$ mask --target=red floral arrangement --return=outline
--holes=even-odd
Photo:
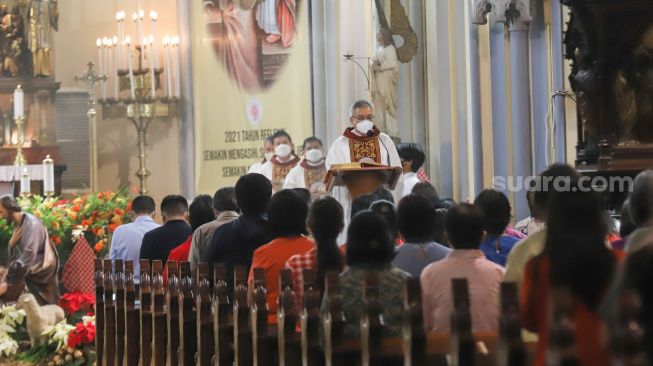
[[[83,312],[85,316],[90,310],[92,313],[94,306],[94,295],[92,294],[76,292],[71,293],[67,293],[61,296],[59,300],[59,305],[64,311],[68,315],[72,315],[78,312]]]
[[[76,324],[76,328],[71,331],[68,335],[68,346],[72,348],[76,348],[81,347],[88,345],[92,345],[95,339],[96,328],[94,322],[89,322],[85,325],[82,321]]]

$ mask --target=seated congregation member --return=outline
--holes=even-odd
[[[412,192],[414,186],[421,181],[417,175],[417,173],[425,161],[425,154],[422,147],[418,144],[412,143],[401,143],[397,145],[397,149],[402,165],[404,183],[402,196],[406,196]]]
[[[360,322],[363,310],[364,310],[361,291],[365,275],[371,272],[377,274],[379,282],[379,299],[383,306],[383,317],[386,331],[383,336],[401,336],[403,320],[403,300],[401,294],[405,287],[405,281],[411,275],[391,265],[395,254],[393,241],[384,220],[378,215],[368,211],[359,212],[352,220],[347,231],[346,263],[348,267],[340,276],[340,280],[344,315],[347,320],[344,330],[344,336],[348,338],[355,338],[360,337]],[[326,312],[325,304],[323,299],[322,308],[322,314]]]
[[[463,278],[468,279],[470,302],[470,308],[473,331],[498,331],[499,301],[499,291],[504,271],[502,267],[486,259],[483,253],[479,249],[483,235],[484,227],[484,215],[480,209],[470,204],[464,203],[458,205],[447,212],[445,218],[445,228],[449,241],[453,249],[446,258],[428,265],[422,272],[420,279],[421,286],[425,328],[429,331],[443,333],[450,332],[450,316],[453,310],[453,303],[451,283],[452,279]]]
[[[326,271],[336,271],[341,272],[344,267],[344,255],[338,246],[337,239],[344,227],[344,215],[342,207],[334,198],[328,196],[317,200],[310,206],[307,221],[307,228],[315,243],[314,247],[305,253],[292,256],[286,263],[286,267],[292,270],[297,298],[301,300],[304,286],[302,270],[315,269],[317,273],[317,283],[322,292],[324,291],[324,280]]]
[[[289,173],[300,161],[299,157],[294,154],[293,150],[294,146],[291,138],[289,134],[282,130],[280,130],[271,135],[274,146],[274,156],[262,166],[259,172],[271,181],[274,192],[281,190],[283,187],[285,179]]]
[[[154,222],[155,212],[156,206],[154,200],[150,197],[145,195],[141,195],[134,198],[131,203],[131,215],[132,222],[118,226],[113,233],[111,243],[109,254],[109,258],[113,260],[120,259],[133,262],[134,284],[140,284],[140,251],[144,235],[148,232],[161,226]]]
[[[194,198],[189,208],[188,219],[193,233],[201,226],[215,220],[215,213],[213,207],[213,198],[208,195],[199,195]],[[190,235],[186,241],[172,250],[169,255],[168,260],[184,261],[188,261],[193,235]]]
[[[160,208],[164,224],[161,226],[148,232],[144,235],[139,256],[140,259],[155,260],[161,260],[165,266],[171,250],[185,242],[192,233],[191,227],[187,224],[188,210],[188,202],[183,196],[177,195],[167,195],[161,202]]]
[[[226,263],[226,280],[229,291],[233,291],[233,277],[234,267],[239,265],[246,266],[248,272],[251,267],[253,252],[261,246],[269,242],[272,238],[268,228],[268,223],[266,212],[272,193],[271,182],[261,174],[251,173],[240,177],[235,186],[236,202],[241,211],[241,215],[236,219],[217,228],[202,257],[202,261],[206,262],[212,265],[216,263]]]
[[[413,187],[410,193],[425,197],[434,209],[439,207],[440,202],[440,198],[435,187],[431,184],[427,182],[417,182]]]
[[[422,197],[426,198],[431,206],[435,210],[436,218],[434,230],[434,241],[443,245],[447,246],[448,240],[447,240],[444,228],[444,216],[449,208],[447,205],[451,204],[452,207],[456,203],[449,199],[441,200],[435,187],[431,184],[427,182],[418,182],[413,188],[412,193]]]
[[[257,162],[250,166],[248,173],[259,173],[263,165],[267,162],[269,162],[274,155],[274,145],[271,136],[268,136],[263,143],[263,157],[262,161]]]
[[[501,192],[496,190],[486,189],[481,192],[474,201],[474,205],[478,207],[484,213],[485,219],[485,226],[486,236],[480,248],[488,260],[500,265],[505,266],[507,256],[519,239],[504,234],[511,217],[511,208],[507,197]]]
[[[252,286],[254,278],[253,273],[253,268],[261,268],[265,270],[269,316],[268,320],[276,323],[277,301],[279,294],[279,275],[281,270],[285,268],[286,263],[292,256],[305,253],[314,247],[313,241],[306,237],[306,220],[308,212],[308,206],[304,199],[296,192],[290,189],[284,189],[274,194],[271,199],[268,210],[268,227],[273,240],[255,250],[253,256],[249,279],[250,286]]]
[[[397,248],[397,255],[393,261],[393,265],[407,272],[416,278],[419,278],[424,268],[431,263],[444,259],[452,250],[434,241],[436,222],[436,213],[427,199],[421,196],[410,194],[402,199],[399,203],[398,212],[398,229],[404,240],[404,244]]]
[[[387,225],[387,229],[388,229],[396,245],[404,244],[400,237],[397,227],[397,215],[395,206],[392,202],[385,200],[377,200],[370,205],[369,210],[374,213],[378,215],[384,219]]]
[[[361,162],[370,162],[395,167],[401,167],[401,162],[393,141],[387,134],[381,132],[374,124],[374,108],[371,102],[364,100],[360,100],[353,103],[350,109],[350,127],[346,128],[342,136],[338,137],[331,146],[327,154],[325,163],[327,171],[334,165]],[[351,197],[346,187],[334,187],[331,195],[340,202],[344,209],[346,220],[350,217],[351,205]],[[403,192],[403,178],[400,177],[395,187],[393,195],[397,200]]]
[[[612,248],[616,251],[623,251],[628,238],[636,229],[636,227],[632,220],[630,212],[630,199],[626,199],[623,204],[620,212],[620,216],[619,233],[620,239],[617,240],[611,243]]]
[[[283,188],[285,189],[304,188],[309,190],[313,196],[317,195],[320,191],[324,191],[324,179],[326,175],[325,158],[324,159],[322,141],[316,137],[310,137],[305,139],[302,146],[304,158],[298,165],[291,169],[286,177]]]
[[[217,190],[213,197],[213,208],[216,218],[215,220],[206,223],[202,225],[193,232],[192,240],[190,249],[189,260],[192,272],[195,273],[198,264],[201,260],[203,254],[211,240],[214,233],[217,228],[238,218],[239,214],[239,209],[236,204],[235,191],[233,187],[225,187]]]
[[[544,222],[546,218],[544,213],[539,210],[539,206],[535,206],[534,200],[535,190],[528,190],[526,194],[528,206],[530,212],[530,216],[520,221],[514,226],[514,230],[520,232],[526,236],[531,235],[543,229],[544,227]]]
[[[653,240],[653,170],[647,170],[638,174],[633,185],[633,189],[630,195],[630,208],[629,212],[633,222],[637,229],[629,235],[624,251],[628,254],[636,251]]]
[[[566,290],[572,299],[571,320],[574,324],[575,345],[580,365],[597,366],[611,364],[609,354],[600,342],[602,323],[597,313],[597,309],[615,272],[615,258],[605,241],[607,230],[601,210],[601,201],[598,193],[577,191],[554,192],[549,200],[545,246],[542,253],[529,261],[526,267],[522,289],[520,295],[520,306],[523,327],[539,335],[534,364],[538,366],[546,365],[546,359],[549,334],[553,321],[550,315],[555,296],[562,290]]]
[[[506,272],[504,280],[507,282],[516,282],[521,288],[525,266],[531,259],[541,254],[544,248],[546,237],[546,230],[541,230],[533,234],[530,234],[527,238],[517,243],[509,253],[506,263]],[[579,175],[575,169],[568,165],[564,164],[554,164],[539,175],[542,182],[547,181],[551,183],[546,188],[543,183],[539,187],[535,187],[533,198],[533,211],[538,212],[546,218],[548,200],[551,192],[555,186],[551,182],[559,180],[566,180],[572,182],[578,181]]]

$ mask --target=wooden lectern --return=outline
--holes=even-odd
[[[362,195],[371,193],[381,186],[386,186],[390,191],[394,189],[398,180],[402,173],[402,167],[392,167],[371,163],[357,162],[359,163],[341,164],[332,165],[325,178],[326,191],[330,193],[334,186],[345,186],[353,199]]]

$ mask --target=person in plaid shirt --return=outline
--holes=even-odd
[[[342,206],[333,197],[324,197],[314,202],[310,208],[307,223],[307,228],[314,238],[315,244],[314,248],[305,253],[292,256],[286,263],[286,267],[292,270],[293,279],[295,287],[295,292],[298,300],[297,305],[301,304],[301,300],[303,292],[303,282],[302,271],[306,269],[317,269],[318,284],[323,292],[325,272],[331,270],[342,271],[344,264],[344,257],[340,249],[337,244],[337,238],[344,228],[344,214]]]

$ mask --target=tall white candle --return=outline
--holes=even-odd
[[[122,62],[121,51],[122,45],[118,45],[118,40],[122,40],[123,39],[122,30],[122,13],[123,12],[119,11],[116,13],[117,29],[117,37],[114,37],[114,43],[117,47],[115,56],[116,62],[116,67],[118,68],[122,68]]]
[[[115,60],[114,65],[114,98],[118,100],[120,78],[118,73],[119,67],[120,58],[119,57],[119,50],[120,48],[118,44],[118,37],[113,37],[112,44],[113,42],[113,52]]]
[[[43,175],[43,189],[46,196],[53,195],[55,190],[54,185],[54,163],[50,156],[51,155],[47,155],[46,159],[44,159],[42,163]]]
[[[110,66],[108,62],[107,51],[109,40],[105,37],[102,42],[102,53],[101,51],[102,56],[103,72],[100,74],[106,76]],[[106,99],[107,97],[107,81],[105,80],[103,81],[102,82],[102,99]]]
[[[166,96],[170,97],[172,88],[171,72],[170,55],[170,37],[166,36],[163,38],[164,56],[164,66],[166,73]]]
[[[144,15],[144,11],[139,9],[137,13],[134,13],[132,17],[135,22],[136,22],[138,35],[138,41],[141,42],[143,41],[143,34],[142,23]],[[145,55],[143,47],[146,45],[143,42],[141,45],[140,60],[139,70],[140,69],[145,67]]]
[[[152,22],[152,34],[151,39],[152,37],[155,42],[157,38],[157,27],[158,15],[156,11],[151,11],[150,14],[150,18]],[[157,48],[152,45],[149,46],[154,48],[152,49],[153,53],[153,60],[152,67],[157,68],[157,70],[160,66],[159,61],[158,48]]]
[[[16,118],[25,116],[24,115],[24,94],[21,85],[18,85],[14,92],[13,96],[14,98],[14,117]]]
[[[153,100],[156,96],[156,91],[155,74],[154,69],[153,50],[153,38],[151,35],[150,37],[147,41],[149,52],[149,56],[150,60],[149,64],[150,68],[151,88],[151,96]]]
[[[173,55],[173,64],[175,83],[175,89],[174,96],[179,97],[180,95],[180,73],[179,66],[180,68],[179,61],[179,41],[180,41],[178,36],[174,36],[172,39]]]
[[[25,196],[29,195],[31,190],[30,183],[30,178],[27,167],[24,167],[21,174],[20,179],[20,194],[24,196]]]
[[[102,47],[102,40],[101,38],[97,38],[96,43],[98,51],[98,72],[101,76],[103,73],[103,66]]]
[[[134,78],[132,60],[132,53],[130,45],[131,44],[131,40],[130,36],[126,36],[125,42],[127,46],[128,53],[127,54],[128,66],[130,85],[131,98],[135,100],[135,91]]]

